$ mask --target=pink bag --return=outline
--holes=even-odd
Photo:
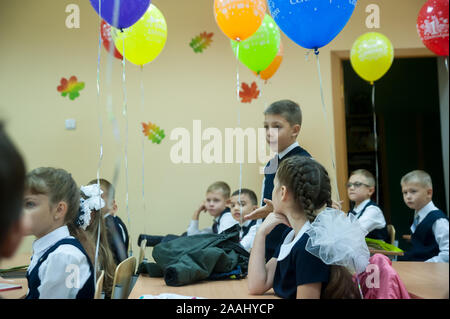
[[[386,255],[378,254],[374,254],[369,260],[369,264],[366,269],[366,271],[358,275],[358,277],[364,299],[411,299],[404,285],[395,269],[392,267],[392,263]]]

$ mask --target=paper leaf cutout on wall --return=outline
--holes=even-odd
[[[211,33],[204,32],[199,35],[193,38],[189,45],[193,49],[195,53],[202,53],[205,49],[209,47],[213,40],[212,41],[212,36],[215,34],[211,32]]]
[[[146,123],[142,123],[144,135],[148,137],[148,139],[152,141],[152,143],[160,144],[161,142],[165,137],[165,135],[164,130],[161,130],[157,125],[150,122]]]
[[[239,97],[241,98],[241,102],[244,103],[251,103],[253,99],[257,99],[260,95],[260,91],[258,89],[256,82],[252,82],[251,86],[250,86],[246,83],[243,82],[241,85],[241,90],[239,93]]]
[[[57,88],[57,91],[60,92],[63,97],[69,96],[70,100],[73,100],[81,95],[78,92],[85,88],[85,83],[83,82],[78,82],[77,78],[76,76],[72,76],[68,81],[66,78],[62,78],[60,84]]]

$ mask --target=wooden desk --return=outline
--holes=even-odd
[[[17,284],[22,285],[22,288],[3,292],[0,292],[1,298],[10,299],[19,299],[23,297],[27,294],[28,289],[27,280],[26,278],[5,278],[4,280],[0,280],[2,282]],[[31,253],[23,253],[21,254],[17,254],[9,259],[2,259],[0,262],[0,269],[6,269],[15,267],[20,266],[29,265],[30,263]]]
[[[162,293],[171,293],[186,296],[201,297],[211,299],[278,299],[279,297],[275,296],[272,289],[268,291],[265,295],[249,295],[247,285],[247,279],[233,280],[209,281],[205,281],[189,285],[178,287],[167,286],[163,278],[153,278],[146,275],[140,275],[136,283],[129,296],[129,299],[137,299],[142,295],[158,295]]]
[[[248,294],[247,279],[238,280],[216,281],[206,281],[190,285],[179,287],[175,287],[167,286],[162,278],[152,278],[145,275],[140,275],[129,297],[131,299],[136,299],[145,294],[156,295],[163,293],[172,293],[187,296],[192,296],[216,299],[241,299],[278,298],[271,290],[262,296],[254,296]],[[403,262],[392,262],[393,267],[398,273],[407,290],[410,294],[412,298],[435,299],[445,299],[449,298],[449,263]]]
[[[392,265],[398,273],[406,288],[412,298],[435,299],[449,299],[449,263],[437,263],[415,262],[392,262]]]

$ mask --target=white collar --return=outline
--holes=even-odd
[[[435,204],[431,201],[421,209],[415,213],[415,218],[418,214],[419,218],[419,224],[431,211],[438,210],[438,208],[434,205]]]
[[[288,234],[285,238],[283,243],[280,248],[280,251],[278,256],[277,261],[280,261],[286,258],[290,253],[293,247],[296,243],[303,235],[305,232],[311,228],[311,224],[307,220],[295,237],[295,231],[293,228],[291,232],[288,233]]]
[[[290,152],[290,151],[296,147],[299,147],[299,145],[297,141],[295,142],[288,147],[286,149],[279,153],[278,154],[279,159],[281,159]]]
[[[45,251],[59,241],[67,237],[71,237],[67,226],[64,225],[56,229],[42,237],[33,242],[33,254],[38,254]]]
[[[361,211],[370,200],[370,199],[371,198],[367,199],[362,202],[356,207],[353,210],[358,213]]]

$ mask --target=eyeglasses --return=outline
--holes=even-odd
[[[371,186],[360,182],[357,182],[351,183],[350,182],[346,184],[347,188],[351,188],[353,186],[356,188],[358,188],[362,186],[370,187]]]

